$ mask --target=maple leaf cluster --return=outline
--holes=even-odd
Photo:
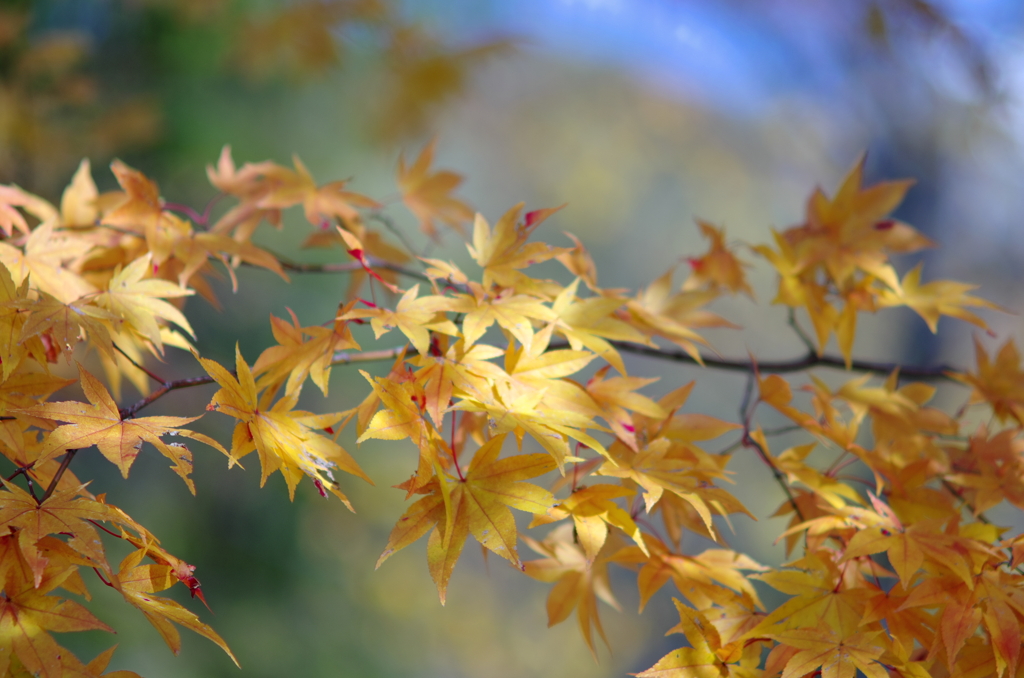
[[[901,305],[915,309],[934,331],[942,314],[986,326],[968,307],[993,307],[951,280],[921,284],[919,266],[900,279],[888,257],[931,244],[911,227],[890,219],[909,182],[862,187],[863,161],[856,163],[834,198],[814,192],[803,224],[775,235],[775,247],[753,246],[780,274],[778,303],[805,309],[818,337],[814,352],[791,365],[835,365],[819,357],[833,332],[847,368],[868,372],[838,385],[815,373],[795,397],[785,365],[705,359],[704,328],[736,326],[707,308],[723,294],[751,293],[743,262],[721,228],[699,221],[709,251],[689,258],[690,276],[677,286],[671,269],[637,292],[599,287],[593,259],[579,241],[557,248],[532,237],[558,209],[510,209],[493,225],[453,194],[462,177],[433,169],[433,143],[413,163],[399,162],[399,194],[425,237],[437,241],[469,230],[470,273],[443,259],[421,258],[373,225],[395,230],[385,205],[336,181],[320,185],[297,157],[289,168],[268,161],[236,166],[227,147],[207,175],[226,203],[202,213],[164,201],[155,182],[120,161],[111,166],[122,190],[100,195],[84,161],[57,206],[12,185],[0,189],[0,450],[13,467],[0,489],[0,665],[6,675],[99,676],[110,659],[110,650],[86,665],[58,645],[50,633],[108,628],[67,594],[89,598],[82,567],[139,609],[175,652],[181,646],[176,623],[230,649],[197,615],[159,593],[179,583],[204,600],[193,567],[167,552],[152,534],[75,477],[70,463],[93,447],[126,476],[146,444],[165,456],[193,493],[191,439],[218,450],[234,465],[255,450],[262,482],[280,471],[293,499],[302,479],[354,509],[343,490],[347,475],[372,483],[339,437],[352,423],[357,443],[382,439],[410,452],[410,477],[398,486],[410,502],[393,529],[376,566],[425,536],[428,567],[442,602],[469,537],[534,579],[552,584],[547,604],[549,626],[576,615],[583,638],[597,657],[595,634],[606,642],[599,601],[618,609],[608,568],[635,570],[641,609],[671,581],[686,645],[638,676],[904,676],[1021,675],[1024,540],[991,523],[983,512],[1005,501],[1024,510],[1024,376],[1014,344],[1007,342],[993,361],[978,343],[978,373],[932,374],[973,388],[966,404],[990,407],[996,419],[963,436],[962,418],[929,406],[937,388],[853,360],[856,314]],[[270,316],[275,342],[250,364],[238,349],[231,368],[200,356],[182,303],[195,292],[216,303],[209,277],[220,267],[233,279],[242,265],[261,267],[282,277],[309,270],[347,272],[353,280],[334,317],[314,326]],[[737,450],[760,458],[788,497],[776,514],[791,518],[780,538],[799,557],[778,568],[764,566],[726,542],[733,514],[752,515],[732,491],[729,464]],[[751,386],[736,423],[686,410],[693,382],[651,395],[654,380],[630,376],[623,352],[746,370]],[[332,366],[391,359],[386,374],[363,373],[367,396],[349,412],[317,413],[296,409],[307,378],[327,396]],[[307,247],[336,248],[342,261],[317,267],[290,263],[252,242],[260,225],[284,228],[283,211],[299,207],[310,225]],[[235,419],[229,447],[190,428],[200,416],[138,416],[171,390],[217,384],[206,409]],[[764,405],[782,413],[809,441],[777,453],[754,415]],[[169,381],[146,365],[169,348],[191,350],[205,374]],[[79,362],[76,380],[56,376],[92,346],[106,384]],[[105,557],[103,538],[125,540],[135,548],[115,569]],[[554,260],[569,273],[569,282],[532,276],[530,267]],[[757,586],[772,587],[791,598],[771,611],[764,607]],[[351,329],[365,324],[382,347],[364,351]],[[144,394],[136,403],[118,407],[124,378]],[[54,393],[76,382],[85,400],[54,400]],[[830,453],[834,459],[824,468],[810,462]],[[541,557],[523,561],[522,543]],[[736,442],[708,450],[721,437]]]

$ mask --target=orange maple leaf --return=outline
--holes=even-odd
[[[581,547],[574,542],[571,525],[564,524],[552,531],[541,543],[524,536],[523,540],[536,552],[546,557],[526,562],[524,572],[535,579],[555,584],[552,588],[547,600],[548,627],[566,620],[575,608],[581,632],[592,654],[597,657],[591,632],[595,628],[607,647],[608,641],[601,623],[597,603],[598,598],[617,610],[621,609],[611,590],[607,568],[609,560],[605,557],[599,557],[589,564]]]
[[[353,338],[347,322],[337,317],[331,327],[315,326],[302,328],[292,310],[288,308],[292,324],[271,315],[272,332],[279,345],[265,349],[253,366],[253,374],[262,375],[260,381],[269,384],[279,383],[287,373],[286,393],[297,392],[308,375],[314,382],[327,397],[332,362],[336,351],[347,349],[360,349],[358,343]],[[349,308],[345,306],[339,308],[339,315],[343,315]]]
[[[822,678],[853,678],[859,670],[868,678],[888,678],[890,674],[882,664],[877,661],[886,648],[881,640],[876,640],[883,631],[867,631],[844,636],[832,628],[823,625],[815,628],[801,628],[768,635],[786,646],[800,650],[787,662],[782,678],[799,678],[820,669]]]
[[[398,174],[398,184],[401,191],[403,201],[410,211],[419,219],[421,230],[432,239],[437,237],[436,221],[440,221],[461,232],[462,225],[473,218],[473,212],[467,204],[449,195],[464,181],[461,176],[451,171],[441,170],[430,172],[430,166],[433,160],[436,139],[430,142],[411,165],[407,166],[403,155],[399,157]]]
[[[1021,369],[1020,357],[1013,339],[1008,339],[1000,349],[994,361],[990,361],[988,354],[977,337],[974,341],[976,350],[977,374],[952,374],[954,378],[973,387],[969,403],[989,402],[996,416],[1002,423],[1010,417],[1015,418],[1019,425],[1024,426],[1024,373]]]
[[[296,155],[293,159],[294,171],[276,164],[264,170],[264,175],[274,186],[255,203],[260,208],[282,209],[302,203],[307,221],[317,226],[334,218],[338,219],[345,223],[358,223],[361,218],[357,207],[372,208],[380,207],[379,203],[363,195],[343,190],[347,181],[334,181],[319,187],[305,166]]]
[[[741,261],[730,251],[725,242],[725,229],[719,229],[704,221],[698,219],[697,223],[702,235],[710,241],[710,250],[699,258],[690,258],[691,275],[684,283],[682,288],[685,292],[708,284],[713,291],[723,288],[734,294],[743,292],[753,299],[753,292],[746,280],[743,268],[750,265]]]

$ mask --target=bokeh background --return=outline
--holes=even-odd
[[[320,181],[351,178],[353,189],[380,198],[394,195],[396,158],[438,138],[438,163],[467,177],[460,194],[492,221],[519,200],[532,208],[570,204],[544,226],[547,241],[567,245],[562,230],[578,235],[593,253],[603,286],[638,289],[686,259],[703,249],[693,218],[725,226],[731,239],[753,243],[801,220],[804,201],[816,184],[830,191],[864,151],[869,181],[914,177],[918,182],[896,214],[943,245],[900,265],[901,273],[923,258],[926,277],[968,280],[1009,313],[986,315],[997,336],[981,338],[990,349],[1021,333],[1024,189],[1024,5],[1013,0],[516,0],[321,0],[7,0],[0,5],[0,178],[55,200],[81,157],[91,157],[100,188],[116,187],[103,165],[118,156],[160,182],[165,199],[200,209],[213,196],[203,169],[229,143],[238,162],[301,157]],[[189,635],[176,659],[141,615],[94,585],[99,617],[119,630],[113,668],[130,668],[150,678],[244,676],[600,677],[644,670],[678,643],[660,636],[674,622],[667,594],[637,616],[634,576],[621,570],[612,581],[624,611],[601,610],[613,651],[594,664],[572,620],[546,630],[544,586],[467,547],[442,608],[428,574],[422,542],[372,570],[392,524],[403,510],[402,492],[387,488],[405,478],[413,453],[401,445],[366,444],[354,453],[378,487],[347,483],[357,516],[303,486],[291,504],[278,477],[260,491],[255,471],[227,470],[216,453],[196,453],[196,498],[153,456],[141,456],[126,483],[108,465],[84,463],[75,471],[157,534],[169,550],[194,564],[215,615],[199,610],[236,651],[241,673],[210,642]],[[332,318],[347,281],[327,275],[296,276],[288,287],[267,272],[243,270],[238,294],[221,284],[222,310],[189,300],[201,353],[228,363],[236,340],[250,363],[272,340],[267,317],[292,308],[306,325]],[[972,326],[945,319],[936,338],[914,314],[894,311],[863,320],[855,355],[914,364],[973,365]],[[708,334],[723,355],[786,358],[801,353],[781,308],[770,306],[775,282],[766,267],[747,251],[756,299],[723,300],[715,309],[746,329]],[[698,378],[689,409],[735,420],[744,379],[631,357],[631,374],[661,377],[652,394]],[[740,495],[762,523],[738,520],[729,541],[766,563],[785,558],[768,536],[780,528],[767,517],[781,501],[759,461],[739,453],[732,462],[738,479],[767,489]],[[328,400],[310,391],[307,406],[322,412],[352,407],[367,388],[355,368],[335,368]],[[302,216],[296,212],[283,233],[265,232],[259,242],[297,261],[325,261],[338,253],[299,250]],[[195,390],[165,399],[166,413],[196,413],[212,393]],[[61,639],[87,659],[113,642],[97,631]],[[391,214],[418,247],[426,247],[410,215],[395,207]],[[466,261],[462,243],[450,235],[431,254]],[[170,356],[164,372],[199,373],[191,356]],[[209,416],[204,430],[226,440],[229,420]],[[939,401],[955,408],[967,393],[950,386]]]

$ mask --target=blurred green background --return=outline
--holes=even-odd
[[[561,231],[576,233],[593,252],[603,286],[639,288],[704,248],[693,222],[696,216],[726,227],[731,238],[756,243],[801,219],[804,201],[817,183],[830,192],[863,150],[870,181],[914,176],[918,182],[897,215],[944,245],[924,256],[926,279],[951,278],[979,283],[983,295],[1017,314],[1021,309],[1024,108],[1024,5],[1010,0],[832,0],[573,0],[467,1],[5,0],[0,6],[0,177],[55,200],[81,157],[91,157],[100,189],[116,186],[102,167],[116,155],[159,181],[165,199],[201,208],[213,195],[202,170],[229,143],[238,162],[301,157],[319,181],[352,178],[351,189],[379,198],[394,195],[396,158],[438,137],[438,164],[467,176],[460,194],[492,221],[519,200],[534,208],[569,203],[540,234],[553,244],[568,244]],[[645,669],[678,643],[660,636],[674,621],[666,592],[637,617],[634,577],[623,569],[612,582],[625,611],[601,610],[613,651],[594,664],[572,620],[547,630],[544,603],[548,589],[467,545],[442,608],[429,578],[422,542],[372,570],[392,525],[403,510],[403,492],[387,489],[407,476],[413,453],[401,444],[365,444],[356,451],[351,436],[342,439],[378,486],[342,481],[359,514],[322,499],[305,483],[291,505],[277,476],[261,492],[255,470],[229,470],[214,452],[196,449],[196,498],[152,455],[141,455],[127,483],[107,464],[76,463],[76,473],[159,536],[168,550],[194,564],[215,616],[189,602],[231,645],[243,667],[240,673],[213,644],[188,634],[176,659],[142,616],[96,585],[97,615],[119,631],[113,668],[129,668],[147,676],[361,676],[616,676]],[[221,284],[222,312],[193,299],[188,307],[203,355],[229,363],[236,340],[250,363],[272,340],[267,316],[293,309],[307,326],[332,318],[347,281],[334,275],[296,275],[288,287],[269,273],[244,269],[238,294]],[[935,338],[915,315],[893,312],[862,320],[855,355],[918,364],[972,365],[971,327],[944,319]],[[723,355],[786,358],[802,352],[779,307],[770,307],[774,277],[747,251],[758,304],[744,298],[721,302],[715,309],[747,330],[707,333]],[[630,357],[631,374],[662,377],[654,395],[699,378],[689,409],[735,420],[744,384],[741,378]],[[327,401],[308,388],[305,405],[320,412],[346,409],[360,401],[368,387],[354,367],[337,367]],[[732,461],[738,479],[767,489],[740,497],[764,521],[781,500],[760,463],[741,454]],[[297,261],[323,261],[338,254],[297,248],[308,227],[296,212],[282,234],[267,230],[256,240]],[[768,536],[780,528],[737,519],[731,542],[766,563],[784,559]],[[213,391],[196,389],[161,400],[161,414],[196,414]],[[61,638],[86,660],[112,642],[99,632]],[[193,358],[178,353],[159,369],[166,374],[199,374]],[[990,314],[997,336],[1021,335],[1018,316]],[[424,246],[411,215],[396,206],[390,212],[417,246]],[[451,235],[431,255],[466,261],[465,248]],[[202,429],[224,441],[230,436],[229,419],[210,414]],[[966,393],[951,387],[939,397],[946,406],[958,406]]]

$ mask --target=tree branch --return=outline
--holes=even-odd
[[[282,267],[286,270],[298,273],[349,273],[364,270],[362,264],[357,261],[342,263],[336,263],[316,264],[295,262],[271,252],[272,256],[277,258]],[[416,279],[425,282],[431,282],[431,278],[425,274],[391,262],[386,261],[367,255],[366,257],[372,268],[388,270],[403,276]],[[251,266],[254,264],[245,264]]]
[[[50,483],[42,497],[37,500],[37,504],[41,505],[52,495],[71,462],[77,452],[77,449],[68,449]]]
[[[888,374],[898,368],[901,377],[908,377],[923,380],[946,380],[955,381],[949,373],[963,371],[950,366],[918,367],[893,363],[859,360],[853,360],[849,371]],[[758,361],[755,366],[763,373],[786,373],[799,372],[815,367],[824,367],[847,370],[843,358],[826,355],[819,356],[811,351],[800,358],[778,361]],[[610,341],[615,348],[624,352],[677,362],[700,365],[693,357],[681,350],[666,349],[617,341]],[[723,370],[748,372],[754,369],[755,365],[752,361],[702,357],[704,366]],[[569,347],[568,342],[551,342],[550,349]]]
[[[791,309],[788,316],[790,326],[809,350],[803,357],[789,360],[757,362],[756,366],[762,373],[786,373],[799,372],[815,367],[823,367],[847,370],[844,358],[827,355],[818,355],[813,348],[813,343],[796,321],[795,314]],[[949,373],[965,371],[955,367],[944,365],[925,367],[909,366],[895,363],[859,360],[853,360],[848,371],[887,374],[898,369],[900,376],[927,381],[940,380],[955,381]],[[699,365],[698,361],[680,349],[668,349],[618,341],[609,341],[617,350],[639,355],[677,362]],[[359,262],[350,262],[342,264],[301,264],[277,257],[286,270],[303,273],[327,273],[350,272],[363,269]],[[703,365],[721,370],[751,372],[755,366],[751,361],[701,356]],[[432,282],[431,278],[424,273],[372,257],[367,257],[373,267],[384,269],[425,282]],[[568,341],[557,341],[550,344],[550,349],[563,349],[569,347]]]

